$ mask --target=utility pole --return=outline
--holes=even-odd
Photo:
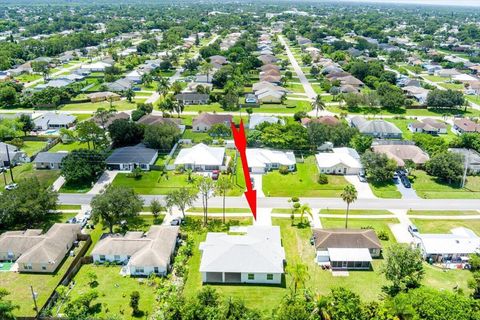
[[[12,165],[10,159],[10,157],[9,153],[8,144],[5,144],[7,157],[11,178],[12,183],[14,183],[14,179],[12,169]]]
[[[465,156],[464,171],[462,180],[462,184],[461,187],[464,188],[465,186],[467,173],[468,169],[469,161],[469,152],[467,149],[467,154]]]
[[[39,313],[36,299],[36,294],[33,289],[33,286],[30,286],[31,290],[32,297],[34,302],[35,312],[36,310],[36,317],[35,317],[37,320],[38,316],[38,311]]]

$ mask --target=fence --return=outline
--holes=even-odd
[[[83,257],[92,243],[90,235],[83,234],[78,236],[78,240],[85,241],[85,243],[77,254],[75,258],[65,273],[62,277],[49,297],[46,302],[39,311],[39,315],[41,315],[47,310],[51,308],[55,303],[58,297],[56,290],[58,286],[62,285],[66,286],[73,278],[77,273],[82,265],[92,262],[90,257]],[[42,319],[60,319],[62,318],[48,317],[39,317]],[[24,318],[27,319],[36,319],[34,318]]]
[[[49,150],[61,141],[60,137],[58,137],[48,142],[47,141],[47,145],[37,152],[30,157],[30,161],[33,161],[40,152],[45,152]],[[40,141],[42,140],[40,139],[39,139]],[[30,140],[33,141],[35,140]]]

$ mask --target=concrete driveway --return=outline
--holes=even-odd
[[[413,241],[413,237],[412,236],[408,231],[408,225],[407,225],[403,223],[398,223],[400,224],[393,224],[389,225],[390,228],[395,238],[398,243],[405,243],[409,244]]]
[[[420,199],[413,188],[406,188],[398,178],[398,182],[396,183],[397,189],[402,195],[402,199]]]
[[[361,182],[358,177],[357,175],[344,175],[345,179],[350,183],[355,186],[356,189],[358,194],[358,199],[375,199],[377,198],[373,193],[368,183],[366,182]]]
[[[264,198],[265,196],[264,192],[263,191],[263,175],[261,174],[251,174],[251,178],[253,179],[254,183],[254,188],[257,192],[257,197],[261,197]]]
[[[91,190],[86,193],[95,195],[100,193],[105,187],[107,185],[111,183],[114,179],[118,173],[118,171],[110,171],[106,170],[99,179],[94,185]]]

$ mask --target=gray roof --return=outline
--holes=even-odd
[[[362,133],[377,133],[398,134],[402,134],[402,131],[392,123],[382,120],[366,120],[365,118],[358,116],[354,116],[351,120],[352,125],[358,129]]]
[[[381,244],[374,230],[370,229],[363,229],[359,230],[351,229],[313,229],[313,233],[315,241],[315,248],[319,249],[328,248],[366,248],[370,249],[374,248],[381,249]]]
[[[207,100],[209,99],[209,95],[208,94],[194,93],[190,93],[186,92],[188,93],[182,93],[175,95],[175,99],[178,100],[186,101],[195,100]]]
[[[76,120],[76,117],[71,115],[66,114],[49,112],[33,120],[35,124],[38,128],[38,126],[44,127],[50,125],[68,125],[72,123]]]
[[[61,163],[64,157],[65,157],[69,154],[66,152],[40,152],[35,158],[34,163]]]
[[[226,233],[208,233],[206,240],[200,244],[200,249],[202,253],[200,268],[200,272],[222,272],[267,273],[283,273],[283,265],[285,258],[285,251],[281,244],[280,229],[278,226],[269,227],[265,226],[250,226],[246,228],[246,235],[229,235]]]
[[[111,155],[106,159],[106,164],[134,163],[154,164],[157,156],[157,150],[148,148],[142,145],[138,145],[136,146],[132,146],[115,149]]]

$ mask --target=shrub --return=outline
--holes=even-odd
[[[288,174],[289,171],[287,166],[282,165],[282,166],[279,167],[279,172],[284,175],[287,174]]]
[[[385,230],[381,230],[377,232],[377,235],[380,240],[388,241],[389,240],[389,236],[387,232]]]
[[[328,176],[326,174],[322,173],[320,173],[317,178],[317,182],[320,184],[328,184]]]

